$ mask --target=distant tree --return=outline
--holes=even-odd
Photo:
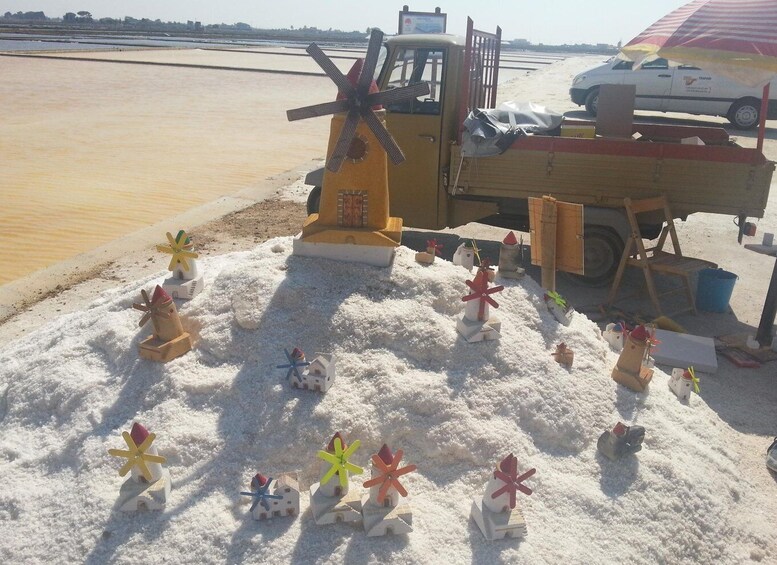
[[[79,21],[85,21],[89,22],[92,21],[92,16],[90,12],[86,11],[80,11],[76,13],[79,17]]]
[[[6,19],[11,19],[13,15],[10,11],[6,11],[8,12],[5,12],[4,17]]]

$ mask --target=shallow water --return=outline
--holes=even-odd
[[[335,95],[330,81],[324,78],[200,69],[0,57],[0,101],[4,110],[0,128],[0,285],[103,244],[189,208],[238,191],[324,154],[329,123],[325,117],[292,124],[286,121],[285,109],[327,100]],[[168,226],[171,231],[187,226]]]

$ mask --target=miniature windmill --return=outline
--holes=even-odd
[[[644,325],[639,325],[630,332],[627,337],[617,363],[611,374],[612,378],[617,382],[636,392],[641,392],[645,390],[652,379],[653,371],[647,364],[650,349],[654,342],[652,337]]]
[[[306,361],[304,352],[295,346],[291,354],[285,349],[283,349],[289,363],[275,366],[287,369],[286,377],[293,388],[311,390],[326,393],[333,384],[336,376],[335,365],[335,356],[331,354],[317,353],[312,362]]]
[[[555,361],[559,363],[568,367],[572,366],[574,359],[574,353],[572,349],[567,346],[565,342],[561,342],[557,347],[555,352],[552,355]]]
[[[171,258],[168,267],[173,276],[165,280],[162,287],[175,298],[190,299],[197,295],[204,287],[202,274],[198,270],[196,259],[199,255],[193,251],[193,244],[191,239],[184,230],[180,230],[174,238],[169,231],[166,235],[169,245],[156,245],[158,251],[171,254]]]
[[[697,377],[693,367],[688,367],[687,369],[677,368],[673,369],[668,385],[669,387],[682,402],[689,402],[692,391],[698,394],[700,392],[699,383],[699,378]]]
[[[361,513],[362,507],[361,499],[357,493],[349,492],[349,484],[348,479],[349,473],[359,474],[363,472],[362,468],[349,462],[349,459],[359,447],[360,443],[358,439],[350,446],[346,445],[339,431],[331,439],[326,449],[318,452],[318,456],[330,465],[326,471],[322,471],[320,481],[311,485],[310,492],[311,506],[316,524],[326,524],[338,522],[356,522],[361,521],[362,517]],[[337,475],[338,481],[331,480]]]
[[[612,430],[605,431],[599,438],[597,444],[598,451],[611,460],[615,460],[626,455],[632,454],[641,450],[645,435],[645,428],[641,426],[627,426],[619,421]]]
[[[518,492],[531,496],[533,491],[527,486],[522,483],[535,474],[537,469],[532,468],[519,476],[517,458],[510,454],[500,462],[486,486],[482,498],[475,498],[472,505],[471,514],[486,539],[493,540],[505,537],[516,537],[526,535],[526,525],[516,498]]]
[[[488,264],[483,268],[479,269],[475,277],[474,281],[466,281],[467,286],[472,290],[471,294],[462,297],[463,302],[477,301],[477,320],[482,322],[488,320],[488,305],[498,308],[498,304],[490,295],[504,290],[504,286],[500,285],[489,288],[488,273]]]
[[[361,467],[349,462],[349,459],[360,446],[360,441],[356,439],[351,446],[345,446],[341,437],[337,433],[330,443],[330,445],[334,452],[330,449],[326,450],[319,450],[318,457],[329,463],[331,467],[324,475],[321,480],[321,484],[326,484],[337,474],[340,486],[344,488],[348,488],[348,479],[349,473],[361,474],[363,470]]]
[[[253,512],[259,504],[268,512],[270,509],[270,500],[274,499],[279,500],[284,498],[280,495],[272,494],[268,492],[273,480],[272,477],[267,478],[258,473],[253,478],[251,482],[252,491],[241,491],[239,494],[252,497],[253,501],[249,511]]]
[[[525,270],[522,266],[523,258],[523,237],[519,242],[513,231],[510,231],[504,239],[500,247],[499,262],[499,276],[506,278],[522,278],[525,274]]]
[[[415,254],[415,260],[420,263],[425,264],[432,264],[434,261],[436,256],[441,255],[442,244],[437,243],[436,239],[429,239],[426,244],[426,250]]]
[[[498,303],[493,299],[491,295],[501,291],[505,288],[501,285],[489,288],[488,267],[487,262],[485,267],[478,270],[473,281],[466,281],[467,286],[473,291],[461,299],[466,303],[464,312],[457,320],[457,329],[468,342],[499,339],[500,335],[501,322],[496,318],[489,315],[489,306],[498,307]]]
[[[452,260],[453,264],[461,266],[471,271],[476,262],[480,264],[479,250],[474,239],[462,242],[455,251]]]
[[[151,300],[145,290],[141,290],[143,304],[133,303],[133,308],[144,312],[139,323],[141,328],[151,319],[154,329],[153,335],[142,341],[139,346],[140,357],[156,361],[166,362],[184,354],[193,348],[190,335],[184,331],[174,303],[172,299],[161,286],[157,285]]]
[[[152,444],[156,436],[140,424],[135,422],[130,432],[123,432],[122,436],[127,446],[127,450],[117,449],[108,449],[109,455],[128,459],[119,470],[119,476],[124,476],[131,471],[131,477],[121,486],[119,506],[122,510],[132,511],[137,510],[139,505],[144,505],[149,509],[162,509],[170,492],[171,484],[169,472],[161,466],[166,462],[166,458],[159,455],[156,449]]]
[[[288,369],[286,377],[287,380],[291,380],[293,375],[299,382],[302,382],[302,376],[300,372],[300,367],[307,367],[311,363],[306,361],[304,352],[296,346],[290,354],[287,349],[283,349],[288,361],[288,364],[277,365],[276,368],[286,368]]]
[[[495,279],[496,273],[491,265],[491,261],[487,258],[483,258],[481,261],[479,258],[479,263],[478,270],[485,272],[486,275],[489,282],[493,282]]]
[[[299,488],[296,473],[283,474],[273,483],[273,478],[258,473],[251,479],[251,491],[240,491],[241,495],[249,496],[253,499],[250,511],[255,520],[271,519],[276,516],[295,516],[299,514],[300,504]],[[272,485],[273,491],[269,492]]]
[[[403,454],[401,448],[392,454],[391,450],[385,443],[378,453],[372,456],[373,467],[371,473],[372,478],[364,482],[363,486],[370,489],[370,493],[362,502],[363,523],[368,536],[384,535],[389,532],[395,534],[407,533],[412,531],[412,512],[409,504],[399,504],[399,496],[406,497],[408,493],[399,480],[400,477],[416,470],[416,465],[408,465],[404,467],[399,467]]]
[[[329,145],[318,214],[311,214],[304,224],[301,237],[294,240],[294,254],[368,263],[377,266],[388,266],[401,239],[402,219],[389,216],[388,172],[386,154],[395,165],[404,161],[404,155],[385,127],[385,111],[381,106],[428,94],[429,86],[425,83],[380,92],[373,79],[384,35],[378,30],[373,30],[365,59],[357,61],[345,77],[317,45],[312,44],[306,49],[336,85],[339,93],[335,101],[287,111],[289,121],[333,114]]]
[[[556,319],[560,323],[566,326],[570,325],[574,312],[574,308],[568,304],[567,300],[558,293],[554,291],[548,291],[544,294],[543,298],[549,311]]]

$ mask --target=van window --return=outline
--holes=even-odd
[[[628,61],[622,60],[617,63],[617,64],[613,66],[613,70],[631,70],[633,66],[633,61]]]
[[[648,62],[644,62],[641,67],[643,69],[668,69],[668,60],[661,58]]]

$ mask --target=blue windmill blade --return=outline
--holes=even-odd
[[[270,507],[268,499],[277,499],[279,500],[283,498],[281,495],[270,494],[267,492],[273,479],[270,476],[264,486],[259,487],[258,490],[249,492],[245,491],[241,491],[240,494],[253,497],[253,501],[249,511],[253,511],[259,503],[264,509],[269,511]]]
[[[281,365],[277,365],[276,368],[284,368],[288,369],[286,377],[287,380],[290,379],[293,373],[298,379],[302,379],[301,375],[299,372],[299,367],[302,367],[310,365],[310,362],[304,361],[298,361],[293,358],[286,348],[284,348],[284,352],[286,356],[289,363]]]

